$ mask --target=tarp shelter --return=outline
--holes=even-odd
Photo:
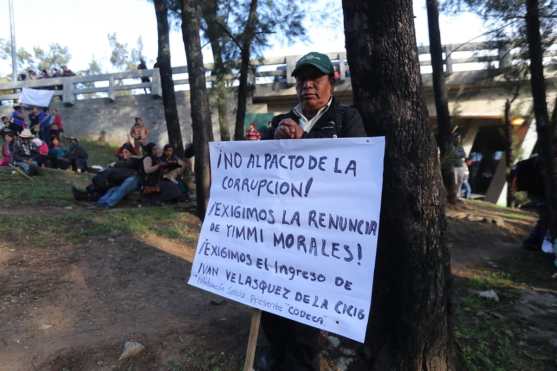
[[[27,88],[23,88],[19,100],[20,104],[32,106],[43,107],[48,107],[54,95],[54,91],[50,90],[42,90]]]

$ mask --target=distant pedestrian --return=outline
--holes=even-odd
[[[141,57],[140,62],[137,66],[138,71],[144,72],[147,69],[145,60],[142,58]],[[146,76],[142,76],[141,78],[141,82],[144,83],[150,83],[150,78]],[[144,88],[145,94],[149,94],[149,91],[147,87]]]
[[[466,153],[464,149],[461,144],[461,139],[458,135],[455,137],[454,158],[454,164],[453,166],[456,182],[457,198],[461,199],[461,190],[465,181],[467,181],[469,175],[469,171],[467,166],[465,162],[466,157]]]

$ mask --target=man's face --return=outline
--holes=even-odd
[[[122,159],[126,160],[130,158],[131,156],[131,152],[127,149],[124,148],[121,152],[121,155]]]
[[[333,87],[330,78],[314,67],[308,66],[299,71],[296,76],[296,89],[299,101],[300,101],[304,110],[317,111],[326,105],[331,97],[333,92]]]
[[[169,147],[168,147],[164,149],[164,156],[168,158],[172,157],[173,153],[173,148]]]

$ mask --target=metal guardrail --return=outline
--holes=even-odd
[[[125,92],[130,93],[141,90],[146,94],[158,97],[162,94],[159,70],[155,69],[130,71],[107,74],[51,78],[36,80],[29,80],[0,84],[0,102],[18,100],[17,92],[24,87],[54,90],[54,94],[63,100],[64,104],[71,105],[77,100],[106,96],[113,101],[119,92]],[[509,48],[508,44],[492,42],[483,42],[458,45],[444,45],[445,72],[452,73],[456,67],[482,64],[469,70],[496,69],[507,67],[521,60],[518,52]],[[277,80],[290,86],[295,83],[291,73],[299,56],[285,56],[287,57],[267,58],[262,61],[253,61],[256,68],[255,78],[252,75],[252,84],[269,84]],[[346,59],[346,53],[327,53],[338,71],[340,81],[350,77],[348,66]],[[173,77],[175,87],[188,86],[188,79],[178,75],[187,76],[187,66],[173,67]],[[425,67],[430,66],[429,46],[419,46],[420,66]],[[208,86],[212,84],[214,77],[211,73],[213,64],[206,64]],[[238,76],[231,75],[226,77],[228,86],[234,86]],[[557,50],[548,50],[545,57],[557,57]],[[149,82],[143,82],[141,78],[148,78]]]

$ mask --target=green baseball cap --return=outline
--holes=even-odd
[[[296,76],[296,75],[303,67],[307,66],[311,66],[316,68],[325,74],[330,75],[334,73],[334,68],[332,63],[328,56],[324,54],[316,52],[310,52],[299,59],[296,64],[294,71],[292,72],[292,76]]]

